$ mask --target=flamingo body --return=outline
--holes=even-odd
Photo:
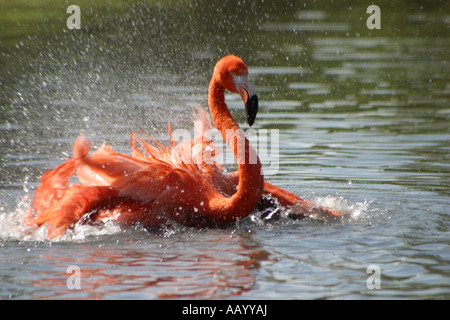
[[[126,155],[115,152],[110,146],[103,146],[89,156],[90,142],[81,136],[75,142],[73,148],[73,157],[52,170],[45,172],[35,192],[32,206],[33,216],[32,221],[39,226],[48,225],[50,236],[61,235],[65,230],[81,220],[95,221],[113,219],[122,224],[131,225],[138,223],[148,226],[161,226],[171,221],[175,221],[183,225],[201,227],[208,226],[219,226],[247,216],[259,205],[273,205],[262,200],[262,194],[269,194],[282,205],[294,207],[297,213],[307,216],[314,209],[331,216],[340,216],[338,212],[315,207],[293,194],[264,181],[261,164],[254,150],[231,115],[225,103],[225,90],[240,94],[245,104],[248,123],[253,124],[258,107],[257,98],[247,80],[248,69],[240,58],[231,55],[223,58],[217,63],[210,83],[208,101],[212,118],[215,126],[226,140],[226,130],[233,130],[246,142],[244,150],[238,150],[237,144],[231,145],[238,162],[238,171],[226,174],[218,163],[211,161],[205,161],[205,155],[215,155],[214,143],[200,134],[211,128],[211,123],[203,110],[199,109],[197,117],[197,138],[178,144],[173,140],[168,148],[157,143],[157,147],[153,146],[133,133],[131,137],[132,155]],[[68,179],[76,174],[79,182],[70,184]]]

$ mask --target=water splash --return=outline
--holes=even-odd
[[[39,228],[26,225],[22,222],[25,220],[31,201],[29,194],[22,196],[15,210],[11,211],[6,211],[3,205],[0,209],[0,240],[19,241],[44,241],[46,238],[46,230],[43,228]]]
[[[338,218],[329,216],[319,215],[312,213],[310,217],[304,217],[307,219],[321,221],[325,223],[356,222],[368,220],[373,220],[378,209],[371,207],[372,201],[366,201],[353,203],[341,196],[335,196],[330,195],[322,197],[307,197],[305,200],[315,206],[336,211],[343,213],[343,216]],[[274,203],[273,207],[262,210],[259,210],[250,215],[249,220],[256,225],[272,225],[278,223],[295,223],[299,218],[298,214],[292,209],[284,207],[275,199],[265,194],[266,198]]]
[[[342,217],[343,221],[358,221],[362,220],[366,218],[370,218],[371,214],[375,209],[371,209],[371,201],[364,200],[363,202],[359,202],[353,203],[341,196],[337,196],[327,195],[329,196],[313,198],[309,201],[319,206],[323,207],[327,209],[332,209],[344,213],[344,216]]]
[[[25,194],[20,200],[14,211],[6,211],[4,206],[0,207],[0,241],[49,241],[48,234],[48,226],[38,227],[34,225],[27,224],[25,221],[29,214],[29,210],[31,205],[31,195]],[[52,239],[52,242],[80,242],[101,236],[116,234],[123,230],[115,221],[107,221],[100,224],[89,224],[77,223],[72,229],[68,230],[62,235],[56,239]]]
[[[35,226],[24,223],[28,214],[31,203],[31,195],[27,192],[20,200],[14,211],[7,212],[4,206],[0,206],[0,240],[7,241],[40,241],[44,242],[49,241],[48,234],[48,227],[44,226],[40,227]],[[341,196],[335,196],[329,195],[322,197],[308,197],[307,201],[315,205],[328,209],[332,209],[344,213],[343,217],[336,219],[323,219],[323,217],[310,217],[311,219],[329,223],[372,221],[378,214],[378,208],[371,207],[372,201],[366,201],[353,203]],[[81,221],[74,225],[74,227],[65,231],[63,235],[51,240],[53,242],[83,242],[105,236],[123,233],[128,230],[113,220],[109,220],[99,223],[86,223]],[[273,207],[267,208],[262,210],[258,210],[245,219],[241,222],[246,225],[253,225],[274,227],[278,224],[289,224],[298,223],[298,215],[294,214],[290,209],[283,206],[266,194],[264,197],[268,198],[274,203]],[[138,232],[143,231],[153,235],[162,236],[166,238],[181,233],[186,233],[195,234],[195,229],[183,226],[176,223],[172,223],[162,228],[150,228],[139,225],[135,226],[134,230]]]

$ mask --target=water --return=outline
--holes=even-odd
[[[450,243],[449,228],[450,196],[449,64],[450,40],[448,30],[450,11],[448,4],[401,1],[379,1],[382,22],[380,31],[366,28],[366,7],[349,1],[330,6],[328,1],[307,1],[294,4],[280,2],[177,2],[81,2],[82,30],[68,30],[65,23],[67,3],[52,1],[2,2],[0,76],[0,296],[5,299],[88,298],[174,299],[179,298],[221,299],[226,298],[251,299],[448,299],[450,295]],[[241,56],[250,68],[251,80],[260,97],[260,110],[254,129],[279,129],[278,166],[266,158],[265,169],[276,168],[266,178],[271,182],[314,202],[350,212],[344,221],[330,222],[282,220],[266,222],[255,215],[229,228],[197,230],[178,226],[162,230],[126,228],[110,223],[103,226],[78,226],[60,241],[47,242],[42,231],[25,233],[20,221],[42,173],[70,156],[71,145],[81,131],[90,138],[95,148],[106,142],[120,152],[129,153],[128,137],[133,130],[142,130],[164,141],[169,120],[174,128],[192,129],[192,109],[199,104],[205,105],[209,78],[215,62],[228,52]],[[240,100],[229,94],[228,102],[240,124],[245,121]],[[369,266],[380,268],[380,289],[368,288]],[[80,267],[80,288],[71,289],[69,266]]]

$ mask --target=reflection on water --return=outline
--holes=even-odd
[[[51,298],[56,296],[60,298],[102,298],[106,296],[112,298],[135,298],[160,299],[164,298],[177,299],[195,298],[199,299],[224,298],[239,295],[248,290],[254,285],[255,279],[254,269],[263,261],[268,259],[268,253],[247,248],[239,237],[219,232],[178,231],[169,237],[155,235],[151,238],[143,231],[135,232],[131,239],[125,234],[121,237],[111,238],[103,242],[88,242],[76,246],[60,244],[54,244],[51,251],[34,257],[38,261],[49,261],[47,268],[33,283],[35,287],[46,288],[33,292],[33,298]],[[70,265],[80,266],[81,278],[79,290],[68,290],[67,282],[71,273],[65,273]],[[130,250],[116,249],[125,240],[131,246]],[[216,250],[211,244],[216,244],[225,250]],[[71,249],[71,254],[67,256],[66,251]],[[35,249],[32,247],[30,256]]]
[[[66,4],[58,1],[0,1],[5,9],[0,12],[1,29],[0,74],[0,283],[0,297],[10,298],[276,298],[449,298],[449,188],[450,112],[448,4],[417,1],[379,1],[382,22],[380,31],[366,28],[366,4],[352,1],[257,2],[197,1],[188,3],[175,1],[163,2],[79,1],[83,19],[81,31],[65,30]],[[70,156],[71,145],[80,132],[91,138],[94,149],[106,141],[120,152],[129,153],[129,134],[140,129],[165,142],[169,120],[173,128],[192,129],[192,108],[199,104],[206,105],[206,91],[214,61],[228,53],[240,54],[250,67],[250,76],[260,98],[260,110],[254,129],[279,129],[278,171],[268,180],[321,205],[344,208],[352,213],[352,219],[335,223],[281,220],[266,222],[255,215],[233,228],[222,230],[170,229],[164,231],[124,229],[115,225],[79,226],[59,243],[43,242],[39,232],[23,236],[20,221],[41,174]],[[81,266],[82,290],[67,290],[67,265]],[[368,290],[366,268],[374,264],[381,267],[382,290]],[[231,95],[227,97],[234,116],[244,124],[241,102]]]

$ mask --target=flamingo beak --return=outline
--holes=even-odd
[[[240,95],[244,103],[245,107],[246,116],[249,126],[252,126],[255,120],[257,114],[258,108],[258,98],[252,87],[248,81],[247,76],[240,76],[235,78],[236,88]]]

